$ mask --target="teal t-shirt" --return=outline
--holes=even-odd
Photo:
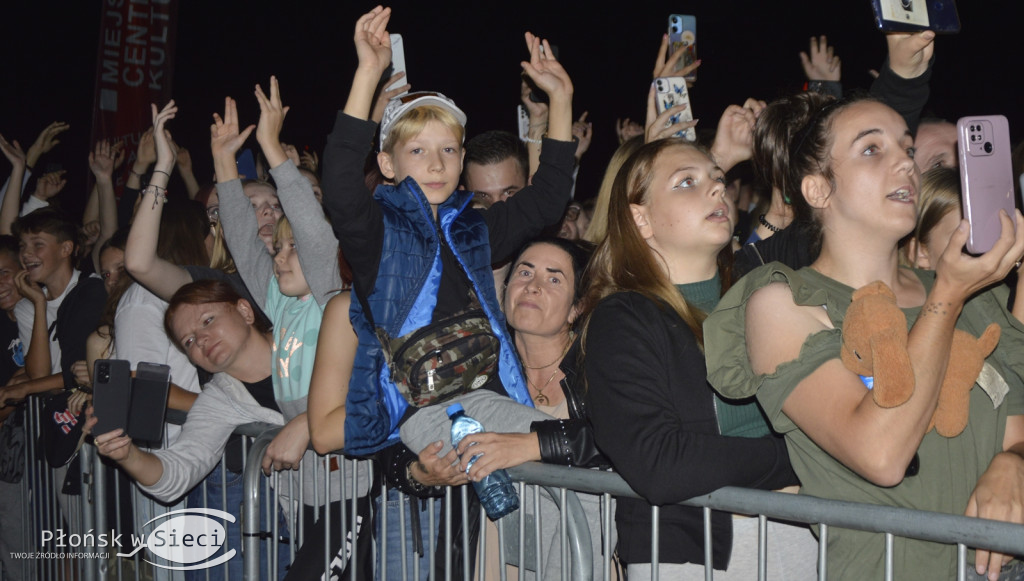
[[[771,433],[767,420],[753,397],[742,400],[724,400],[716,391],[714,395],[717,418],[721,435],[754,438],[766,436]],[[721,294],[721,281],[717,272],[712,279],[695,283],[675,285],[688,303],[706,313],[710,313],[717,307]]]
[[[273,277],[268,288],[265,310],[274,327],[273,335],[274,339],[272,369],[274,395],[278,402],[290,402],[306,398],[308,394],[314,363],[319,332],[323,317],[323,308],[310,293],[302,297],[292,297],[281,294],[277,279]]]

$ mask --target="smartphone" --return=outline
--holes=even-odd
[[[256,167],[255,160],[252,150],[248,148],[244,148],[238,155],[236,159],[236,166],[241,179],[257,179],[258,175]]]
[[[386,79],[399,73],[405,72],[406,76],[394,84],[404,84],[409,82],[406,67],[404,47],[403,39],[401,34],[390,34],[390,38],[392,51],[392,58],[389,72],[385,76]],[[409,93],[406,90],[397,97]],[[385,90],[390,86],[389,84]]]
[[[517,107],[517,123],[519,139],[524,142],[528,139],[529,127],[529,116],[524,106],[520,104]]]
[[[95,360],[93,374],[93,405],[97,423],[92,430],[93,434],[98,435],[119,429],[126,429],[127,425],[130,406],[132,383],[130,363],[126,360],[106,359]]]
[[[684,51],[683,57],[677,62],[676,71],[696,62],[696,19],[694,15],[670,14],[668,21],[669,51],[668,55],[672,56],[678,51]],[[687,81],[693,83],[697,79],[694,72],[685,77]]]
[[[683,111],[672,116],[670,120],[672,124],[693,120],[692,110],[689,106],[690,102],[685,77],[678,77],[660,77],[655,79],[656,101],[657,111],[659,115],[670,108],[684,104],[689,105]],[[691,142],[696,141],[696,133],[693,127],[676,133],[676,137],[682,137]]]
[[[963,212],[971,227],[966,247],[969,252],[979,254],[989,251],[1000,236],[1002,227],[999,217],[999,210],[1003,209],[1012,218],[1015,209],[1014,184],[1008,122],[1003,115],[965,117],[958,120],[957,126]]]
[[[932,30],[938,33],[958,33],[961,27],[956,5],[954,0],[871,0],[877,28],[885,32],[916,32],[926,30]]]
[[[150,448],[159,448],[163,435],[170,380],[170,367],[163,364],[140,362],[136,368],[135,378],[132,383],[132,393],[128,419],[128,434],[140,444]]]

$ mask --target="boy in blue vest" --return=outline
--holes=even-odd
[[[392,11],[379,6],[359,19],[354,36],[359,63],[345,109],[339,114],[325,151],[324,200],[342,251],[352,266],[354,279],[351,315],[360,341],[346,404],[345,451],[357,455],[372,453],[396,442],[401,427],[401,440],[416,453],[440,440],[439,457],[450,451],[447,405],[412,405],[396,385],[403,380],[401,365],[388,366],[381,347],[390,341],[441,327],[475,309],[483,310],[486,335],[493,335],[493,370],[472,378],[464,393],[443,403],[462,402],[468,415],[479,420],[489,432],[527,432],[531,422],[549,417],[535,410],[496,296],[490,265],[503,260],[546,227],[558,222],[570,198],[575,146],[571,136],[573,84],[544,41],[526,33],[531,60],[521,64],[524,71],[550,98],[549,130],[534,183],[508,200],[481,211],[470,208],[473,192],[457,190],[462,169],[465,115],[450,99],[438,93],[413,93],[391,100],[382,118],[378,163],[383,175],[397,185],[380,185],[370,197],[363,181],[363,163],[370,150],[375,125],[368,120],[376,86],[392,59],[387,25]]]

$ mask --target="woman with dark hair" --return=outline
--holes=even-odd
[[[797,220],[805,221],[819,249],[811,265],[796,271],[774,262],[751,272],[726,294],[705,325],[709,380],[725,397],[757,398],[775,429],[784,434],[804,493],[828,498],[1024,522],[1024,358],[1024,327],[1006,309],[1006,287],[987,288],[1003,279],[1024,253],[1024,218],[1002,216],[1002,235],[991,251],[976,258],[962,252],[970,227],[962,220],[939,257],[935,257],[935,272],[900,268],[898,243],[916,228],[919,173],[914,161],[914,141],[902,116],[879,101],[864,98],[836,101],[809,92],[771,104],[763,114],[777,117],[792,137],[775,152]],[[892,290],[909,326],[908,352],[913,374],[912,394],[905,404],[890,409],[877,405],[864,379],[846,368],[840,359],[843,320],[855,289],[879,280]],[[991,322],[1001,326],[1001,338],[970,394],[967,428],[952,438],[930,430],[956,328],[978,337]],[[879,534],[832,528],[829,537],[828,575],[846,579],[874,579],[882,577],[884,541]],[[896,538],[893,554],[894,573],[901,579],[951,579],[956,572],[956,546]],[[976,562],[978,578],[996,579],[1009,557],[978,548]],[[1020,579],[1022,568],[1019,562],[1000,578]]]
[[[228,284],[220,281],[208,280],[186,284],[174,294],[165,312],[163,326],[171,340],[194,365],[214,374],[194,402],[176,441],[161,450],[143,451],[121,430],[96,435],[94,440],[99,453],[115,461],[150,495],[165,502],[181,497],[207,476],[221,459],[233,430],[239,425],[255,422],[283,425],[283,419],[274,397],[271,379],[271,360],[273,341],[269,328],[257,317],[251,305]],[[268,447],[263,463],[279,461],[273,454],[286,454],[296,447],[305,448],[308,442],[308,431],[303,423],[301,430],[284,428]],[[89,434],[97,421],[90,408],[84,431]],[[240,558],[231,571],[232,578],[241,573]],[[229,504],[238,507],[240,495],[235,502],[229,495]],[[283,573],[286,559],[282,559],[279,573]],[[240,541],[237,536],[233,542],[236,547]]]
[[[712,513],[712,563],[705,563],[702,509],[674,504],[728,485],[773,490],[797,483],[782,439],[772,435],[755,401],[729,402],[716,398],[706,380],[701,323],[730,283],[732,222],[723,171],[702,149],[680,138],[656,140],[641,147],[625,162],[615,180],[609,202],[606,237],[598,247],[590,264],[579,354],[588,410],[597,445],[624,479],[643,499],[617,498],[618,553],[631,579],[651,577],[651,507],[661,505],[659,574],[674,579],[704,579],[705,566],[714,566],[716,579],[750,579],[757,576],[757,518],[734,519],[724,513]],[[813,564],[816,545],[808,529],[770,521],[768,570],[774,579],[809,579],[815,576]]]

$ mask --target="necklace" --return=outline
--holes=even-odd
[[[770,223],[766,218],[766,214],[760,214],[758,220],[759,218],[759,223],[773,233],[778,233],[782,231],[782,229]]]
[[[553,380],[560,370],[558,367],[556,369],[544,384],[543,386],[537,386],[527,374],[528,383],[532,385],[536,389],[537,393],[533,400],[539,405],[549,405],[549,399],[543,392]]]
[[[534,398],[535,403],[542,405],[549,405],[550,400],[543,392],[551,383],[560,370],[557,366],[554,371],[548,379],[543,385],[539,386],[531,379],[528,373],[526,375],[528,382],[537,392]],[[547,368],[558,363],[563,360],[569,349],[572,344],[571,336],[558,358],[546,365],[542,366],[529,366],[524,364],[525,368],[534,370]]]

